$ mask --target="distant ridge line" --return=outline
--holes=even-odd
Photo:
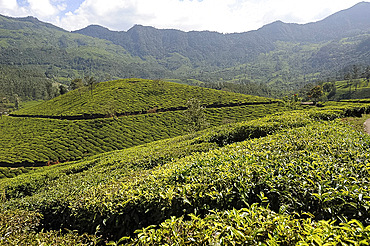
[[[112,116],[108,114],[87,114],[72,116],[60,115],[62,116],[42,115],[26,115],[8,114],[12,117],[35,118],[55,119],[62,120],[87,120],[94,119],[111,118]],[[115,113],[114,116],[119,117],[146,114],[151,114],[164,112],[175,111],[182,111],[187,109],[187,107],[171,107],[173,108],[156,109],[156,108],[145,111],[139,111],[119,113]],[[240,103],[218,104],[212,104],[204,106],[206,108],[216,108],[233,107],[253,105],[258,105],[278,103],[280,101],[271,101],[269,102],[250,102]]]

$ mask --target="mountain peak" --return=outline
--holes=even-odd
[[[65,31],[65,30],[61,28],[49,23],[43,22],[32,16],[22,17],[10,17],[2,15],[0,15],[1,17],[0,22],[3,26],[3,28],[8,29],[20,29],[28,25],[28,26],[32,25],[33,26],[50,28],[55,29],[61,31]]]
[[[91,31],[95,32],[93,31],[97,32],[108,31],[111,31],[107,28],[99,25],[94,24],[90,25],[78,31],[86,32],[85,31],[93,32]]]
[[[370,2],[361,2],[347,9],[338,12],[333,14],[322,20],[322,21],[326,21],[339,22],[338,25],[347,24],[348,24],[349,21],[352,25],[366,25],[366,27],[369,27],[370,19]]]

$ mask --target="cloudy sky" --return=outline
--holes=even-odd
[[[229,0],[0,0],[0,14],[15,17],[33,16],[43,21],[49,22],[70,31],[80,29],[91,24],[97,24],[107,27],[112,30],[125,31],[137,24],[162,28],[171,28],[185,31],[198,30],[207,30],[227,33],[248,31],[257,29],[276,20],[281,20],[285,22],[304,23],[320,20],[337,11],[348,8],[362,1],[354,0]]]

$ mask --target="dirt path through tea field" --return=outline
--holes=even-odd
[[[364,128],[366,133],[370,134],[370,118],[366,120],[364,124]]]

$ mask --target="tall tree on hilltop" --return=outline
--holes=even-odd
[[[80,88],[84,86],[83,80],[80,78],[75,78],[77,79],[73,79],[70,84],[70,89],[73,90]]]
[[[86,85],[89,86],[91,94],[92,97],[93,95],[93,87],[95,83],[97,83],[96,79],[95,78],[91,76],[88,76],[84,78],[85,82]]]

